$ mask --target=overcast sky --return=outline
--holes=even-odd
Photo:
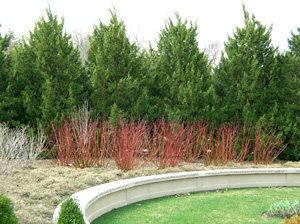
[[[158,37],[160,30],[163,28],[168,17],[174,18],[174,12],[178,12],[182,18],[189,21],[198,22],[198,39],[200,48],[205,48],[210,42],[217,42],[222,46],[228,35],[232,36],[236,26],[243,27],[243,21],[242,0],[236,0],[150,0],[146,1],[138,0],[7,0],[1,2],[0,13],[0,32],[2,35],[10,29],[15,32],[16,36],[23,35],[28,36],[28,30],[32,31],[36,22],[42,16],[46,16],[46,9],[50,4],[53,14],[57,14],[60,19],[63,15],[65,19],[65,28],[68,34],[72,34],[75,30],[85,34],[93,32],[93,25],[98,24],[100,19],[103,23],[108,23],[110,16],[109,10],[114,6],[116,8],[118,17],[124,21],[128,35],[129,35],[133,41],[135,36],[141,42],[146,45],[150,41],[154,44]],[[269,26],[273,24],[272,38],[274,46],[278,46],[280,51],[287,50],[287,39],[291,37],[291,31],[296,32],[298,27],[300,27],[300,0],[243,0],[247,10],[265,25]]]

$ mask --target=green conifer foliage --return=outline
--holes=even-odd
[[[272,27],[268,28],[255,19],[255,15],[250,16],[243,5],[245,26],[242,28],[237,27],[232,37],[228,37],[228,42],[225,43],[225,53],[222,54],[221,60],[213,76],[214,85],[220,100],[220,111],[222,111],[224,120],[228,122],[237,122],[248,124],[255,124],[259,123],[276,128],[281,132],[283,138],[288,141],[295,131],[295,124],[292,117],[293,111],[290,102],[290,82],[287,74],[282,66],[284,59],[273,46],[271,42],[271,35]]]
[[[237,27],[233,37],[229,37],[227,43],[225,43],[225,48],[226,56],[223,52],[220,63],[214,74],[214,84],[217,92],[221,100],[221,108],[227,121],[241,121],[245,123],[257,122],[261,119],[265,121],[269,119],[272,112],[276,113],[276,108],[278,104],[282,104],[284,99],[282,92],[284,89],[284,80],[277,68],[276,55],[277,51],[271,43],[271,36],[272,26],[268,29],[256,20],[254,16],[250,17],[244,6],[245,27],[241,28]]]
[[[0,91],[1,91],[5,90],[7,86],[8,73],[8,69],[7,52],[8,54],[7,50],[9,46],[9,42],[11,37],[6,35],[3,37],[1,37],[1,32],[0,34],[0,80],[1,78],[0,87]],[[0,26],[1,28],[1,24]]]
[[[47,11],[48,21],[46,21],[42,18],[36,25],[34,32],[31,35],[31,45],[35,46],[35,50],[37,57],[37,68],[44,80],[42,87],[43,90],[41,107],[43,120],[47,120],[57,118],[62,111],[67,112],[82,104],[87,97],[87,91],[86,87],[88,79],[81,64],[80,57],[78,50],[73,48],[73,45],[70,41],[71,37],[65,33],[63,31],[64,20],[59,24],[57,20],[57,16],[53,16],[49,8]]]
[[[296,34],[292,32],[292,36],[288,41],[289,51],[287,51],[285,55],[282,57],[283,59],[281,64],[285,66],[282,68],[283,72],[288,73],[288,76],[290,80],[292,80],[293,81],[288,84],[290,84],[290,88],[294,91],[290,97],[294,96],[293,97],[293,103],[296,104],[297,108],[300,108],[300,103],[299,99],[300,95],[300,87],[299,89],[300,83],[300,28],[297,28],[298,33],[296,33]],[[298,112],[300,112],[299,109]]]
[[[140,80],[143,75],[141,68],[142,68],[142,62],[139,50],[136,44],[131,44],[126,34],[125,26],[123,21],[119,21],[115,9],[114,11],[110,10],[111,16],[110,22],[107,26],[104,23],[100,22],[99,26],[94,26],[94,30],[93,34],[90,38],[90,48],[88,54],[88,60],[87,65],[91,76],[93,93],[92,94],[91,100],[95,108],[100,115],[110,116],[111,112],[124,116],[131,115],[134,106],[138,97],[139,93]]]
[[[284,159],[295,160],[300,160],[300,154],[299,150],[300,144],[300,130],[299,126],[300,120],[300,87],[299,89],[300,83],[300,30],[298,27],[298,33],[292,33],[292,37],[288,41],[289,51],[283,53],[278,56],[278,67],[282,74],[286,75],[288,82],[287,81],[286,95],[285,99],[288,106],[286,107],[285,114],[286,121],[281,127],[285,132],[285,136],[290,136],[294,135],[288,149],[284,152],[282,156]]]
[[[10,65],[10,61],[8,53],[9,42],[11,38],[10,36],[6,35],[2,37],[0,32],[0,121],[4,121],[9,120],[12,116],[13,118],[13,112],[8,110],[8,109],[10,105],[9,95],[7,91],[9,87],[9,79]]]
[[[289,40],[288,38],[289,49],[292,54],[296,56],[300,56],[300,28],[297,28],[298,33],[296,33],[296,34],[292,32],[292,36]]]
[[[159,37],[157,55],[155,59],[155,66],[153,74],[154,85],[157,89],[154,95],[164,101],[165,113],[170,120],[181,118],[185,119],[200,118],[207,118],[208,114],[211,109],[210,105],[213,100],[213,92],[211,88],[210,74],[210,70],[208,67],[208,59],[204,52],[199,51],[197,39],[197,26],[191,22],[189,26],[187,21],[182,21],[178,13],[176,13],[176,24],[169,18],[161,32]]]
[[[150,43],[149,50],[144,49],[141,55],[143,56],[143,74],[146,74],[141,77],[140,81],[138,98],[133,108],[132,113],[135,119],[141,118],[152,120],[162,119],[161,118],[165,111],[164,107],[163,100],[160,96],[160,92],[159,83],[157,83],[157,77],[155,69],[156,63],[155,63],[157,56],[157,51],[154,50]]]
[[[88,96],[88,79],[84,69],[81,64],[80,58],[78,50],[73,48],[73,45],[70,40],[72,38],[63,31],[64,21],[63,17],[61,23],[58,22],[57,15],[53,16],[51,10],[47,8],[47,21],[42,17],[35,25],[34,31],[30,32],[30,36],[22,41],[15,49],[13,56],[13,72],[11,78],[18,88],[14,94],[16,99],[20,99],[24,112],[22,116],[26,118],[21,123],[42,123],[60,120],[62,114],[67,114],[77,106],[82,104]]]
[[[30,45],[29,46],[24,36],[14,47],[14,49],[11,53],[12,63],[12,70],[10,74],[9,81],[11,87],[8,92],[10,93],[13,104],[9,108],[16,112],[16,118],[21,124],[34,123],[36,118],[41,116],[41,112],[39,108],[41,101],[41,94],[42,78],[38,74],[36,66],[36,60],[37,58],[33,48]]]

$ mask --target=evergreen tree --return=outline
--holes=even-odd
[[[279,105],[282,105],[284,98],[284,91],[285,77],[278,71],[276,58],[277,50],[271,45],[271,36],[272,26],[268,29],[255,19],[254,14],[251,19],[248,13],[243,5],[244,12],[245,24],[244,28],[237,28],[233,36],[228,38],[228,41],[225,45],[226,57],[223,52],[218,68],[215,70],[214,79],[214,84],[217,92],[220,98],[221,106],[221,110],[225,112],[226,121],[241,121],[245,123],[255,122],[260,120],[266,122],[271,118],[271,114],[275,115]]]
[[[176,119],[181,118],[185,119],[202,118],[207,118],[212,108],[211,107],[213,100],[213,90],[211,89],[210,70],[208,66],[208,59],[204,52],[199,51],[197,39],[197,26],[191,22],[189,28],[187,22],[182,20],[177,12],[176,15],[176,24],[169,18],[164,29],[161,32],[159,37],[157,55],[155,58],[155,67],[153,73],[153,86],[156,86],[154,96],[158,97],[163,101],[165,113],[170,119]]]
[[[83,103],[88,96],[88,78],[82,66],[78,50],[74,48],[70,40],[70,36],[63,32],[64,19],[60,24],[57,19],[57,15],[53,16],[50,9],[47,9],[48,22],[42,17],[36,24],[34,30],[27,39],[23,38],[22,42],[15,48],[13,59],[13,72],[11,78],[13,84],[17,86],[14,95],[15,99],[19,99],[18,102],[22,101],[22,105],[20,111],[24,110],[24,114],[20,115],[24,117],[23,123],[41,123],[60,120],[62,115],[67,114],[77,106]]]
[[[11,38],[11,37],[6,35],[3,37],[1,37],[1,32],[0,35],[0,80],[1,78],[0,87],[0,91],[1,91],[5,90],[7,86],[8,72],[8,63],[7,56],[8,52],[7,51],[9,46],[9,42]],[[1,24],[0,26],[1,28]]]
[[[123,21],[118,21],[116,11],[110,10],[111,16],[109,25],[106,25],[100,22],[99,26],[95,26],[93,34],[90,38],[90,48],[88,54],[88,60],[87,64],[92,80],[92,85],[93,91],[91,99],[97,112],[101,115],[109,116],[112,114],[125,117],[129,115],[132,115],[139,93],[140,80],[143,76],[141,55],[136,44],[131,44],[126,34],[125,26]]]
[[[284,72],[288,74],[288,77],[290,81],[291,79],[290,85],[290,89],[291,89],[295,92],[291,95],[293,98],[293,103],[297,105],[297,110],[299,113],[300,103],[299,99],[300,93],[300,42],[300,28],[297,28],[298,33],[296,34],[292,32],[291,34],[292,36],[288,41],[288,45],[289,49],[283,57],[282,64],[286,66],[282,69],[284,69]]]
[[[237,27],[233,37],[229,37],[227,43],[225,43],[225,50],[226,56],[223,52],[219,65],[215,71],[213,78],[215,88],[218,94],[220,101],[220,109],[223,113],[223,118],[228,122],[239,122],[247,124],[254,124],[259,123],[277,128],[281,133],[283,138],[289,140],[293,133],[294,129],[294,125],[292,117],[292,108],[288,99],[290,97],[289,84],[290,83],[287,75],[283,70],[282,64],[283,58],[273,46],[271,43],[271,35],[272,27],[268,28],[255,19],[253,14],[251,19],[243,4],[245,28],[239,28]]]
[[[55,118],[59,118],[61,112],[68,112],[76,108],[76,106],[81,105],[87,97],[87,87],[88,79],[82,66],[80,56],[78,50],[74,48],[71,42],[71,36],[63,32],[64,20],[59,24],[57,20],[57,16],[53,16],[50,10],[47,10],[48,20],[47,22],[43,18],[37,23],[33,33],[31,33],[30,42],[31,46],[34,46],[37,57],[37,68],[44,80],[42,87],[42,91],[43,89],[41,108],[43,120],[47,120]]]
[[[9,89],[9,81],[10,63],[10,59],[8,50],[11,37],[12,36],[6,35],[2,37],[0,32],[0,122],[3,121],[7,121],[14,117],[14,112],[8,109],[12,103],[9,98],[9,93],[7,92]]]
[[[292,140],[287,151],[283,152],[281,157],[285,159],[292,160],[300,160],[300,154],[299,150],[300,144],[300,130],[299,126],[300,120],[300,74],[299,70],[300,68],[300,30],[298,27],[298,33],[291,33],[292,37],[288,41],[289,51],[279,55],[278,58],[279,63],[278,67],[280,68],[281,73],[287,76],[287,92],[285,100],[288,106],[285,111],[285,115],[288,119],[287,123],[282,125],[281,129],[284,130],[285,136],[290,136],[294,135]]]
[[[289,47],[289,51],[292,55],[300,57],[300,28],[297,28],[298,34],[296,34],[292,32],[291,33],[292,37],[289,39],[288,40]]]
[[[39,108],[41,101],[41,94],[42,78],[38,74],[36,66],[36,62],[37,58],[33,48],[26,43],[25,36],[14,46],[14,50],[11,52],[12,66],[12,70],[10,74],[9,81],[10,87],[8,91],[10,98],[13,103],[10,107],[11,110],[15,112],[15,120],[22,124],[35,123],[37,117],[41,117],[41,112]]]
[[[159,89],[155,80],[155,74],[154,70],[155,64],[155,60],[157,53],[152,47],[150,43],[149,50],[142,51],[143,61],[143,75],[140,80],[139,91],[137,100],[133,107],[133,115],[136,119],[141,117],[150,120],[155,120],[160,119],[164,111],[164,107],[163,102],[158,93]]]

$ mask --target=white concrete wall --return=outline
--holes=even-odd
[[[224,170],[201,171],[167,174],[135,178],[113,182],[93,187],[73,194],[72,197],[78,199],[87,224],[91,222],[98,217],[114,209],[136,202],[149,199],[182,193],[204,191],[220,189],[246,188],[257,187],[285,187],[300,186],[300,168],[277,168],[273,169],[246,169]],[[53,221],[57,220],[60,208],[60,204],[54,212]]]

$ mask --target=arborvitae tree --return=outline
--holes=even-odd
[[[91,99],[94,106],[97,112],[108,117],[112,112],[114,115],[118,114],[124,116],[132,115],[132,111],[137,100],[138,96],[140,81],[143,75],[141,70],[142,66],[141,56],[139,52],[139,49],[135,43],[131,44],[126,34],[125,26],[123,21],[118,21],[116,11],[110,11],[111,17],[109,25],[106,25],[100,22],[99,26],[94,26],[94,30],[93,34],[90,38],[90,48],[88,54],[88,60],[87,64],[92,80],[92,85],[93,91]]]
[[[176,15],[176,24],[169,18],[164,29],[161,32],[159,37],[157,55],[155,58],[155,67],[153,73],[153,85],[155,88],[154,96],[159,97],[163,102],[165,109],[165,115],[170,119],[177,119],[181,118],[185,119],[202,118],[207,118],[211,109],[211,103],[213,100],[213,92],[211,88],[210,75],[210,69],[208,66],[208,59],[204,52],[199,51],[197,39],[197,26],[191,22],[189,28],[186,20],[183,22],[177,12]]]
[[[30,32],[29,38],[23,40],[15,49],[13,63],[14,67],[12,76],[17,85],[21,86],[15,96],[17,98],[21,97],[25,113],[21,115],[26,118],[26,122],[35,123],[40,122],[42,123],[56,120],[60,120],[62,114],[67,114],[77,106],[82,104],[87,97],[88,78],[82,66],[78,50],[74,48],[70,40],[72,38],[63,31],[64,21],[62,17],[62,23],[58,23],[57,16],[53,16],[50,9],[47,9],[48,22],[43,17],[37,22],[33,32]]]

